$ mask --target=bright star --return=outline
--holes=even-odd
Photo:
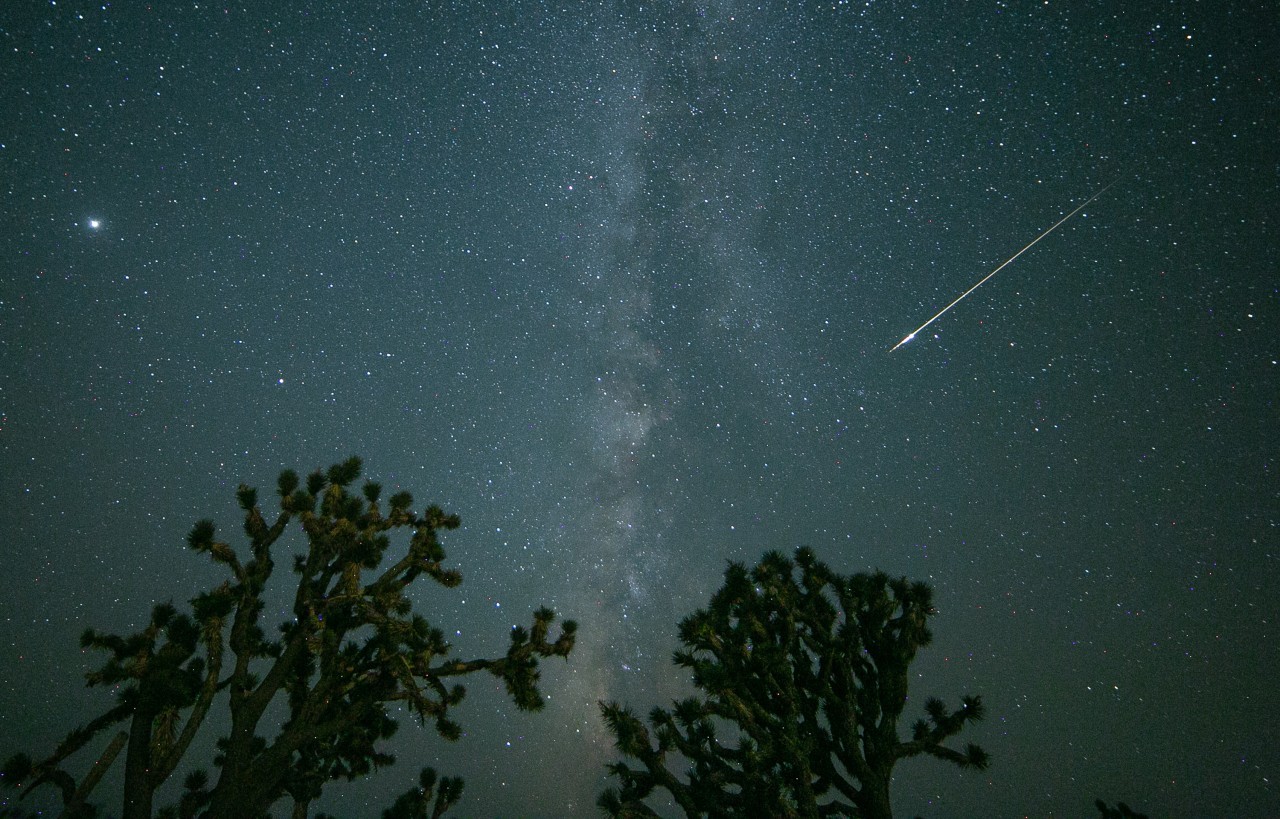
[[[101,226],[101,220],[94,218],[88,219],[88,227],[93,230],[98,230]]]

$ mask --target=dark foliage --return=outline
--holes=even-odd
[[[1110,807],[1107,803],[1100,799],[1095,801],[1095,806],[1099,811],[1102,819],[1148,819],[1146,814],[1139,813],[1131,809],[1125,802],[1118,802],[1115,808]]]
[[[413,611],[406,589],[424,576],[449,589],[459,585],[462,575],[446,566],[438,532],[457,528],[459,519],[433,506],[418,515],[409,492],[396,493],[383,508],[377,483],[350,492],[361,471],[360,459],[352,458],[301,480],[293,470],[282,472],[277,483],[279,511],[269,523],[258,504],[258,490],[242,485],[237,493],[249,546],[246,552],[218,539],[213,521],[198,521],[187,537],[187,546],[227,568],[227,581],[191,600],[190,614],[164,603],[154,609],[147,628],[127,638],[86,630],[81,644],[107,653],[105,665],[88,675],[88,684],[117,687],[117,704],[70,735],[40,763],[20,753],[5,764],[2,783],[26,792],[46,783],[60,790],[69,816],[88,815],[85,798],[126,742],[123,819],[151,817],[153,793],[175,770],[215,700],[230,707],[231,733],[218,742],[216,782],[201,770],[188,776],[180,802],[160,813],[170,817],[262,817],[275,802],[289,796],[297,816],[333,780],[358,778],[395,760],[378,748],[397,728],[387,712],[388,703],[402,703],[446,740],[461,734],[450,710],[464,699],[465,688],[451,679],[483,671],[501,679],[518,708],[536,710],[544,703],[538,687],[540,658],[570,655],[577,626],[567,620],[554,640],[549,635],[556,615],[545,607],[535,612],[530,628],[513,628],[505,657],[453,660],[444,632]],[[293,617],[269,638],[262,625],[263,593],[275,570],[273,547],[295,522],[305,536],[307,552],[294,557]],[[424,771],[419,788],[406,797],[393,816],[439,816],[461,797],[462,781]],[[61,765],[110,726],[128,722],[79,785]],[[396,531],[408,534],[407,551],[381,570]],[[273,702],[287,706],[282,724],[262,724]]]
[[[397,798],[393,806],[383,812],[383,819],[436,819],[441,816],[462,797],[463,781],[459,778],[445,777],[437,781],[437,774],[432,768],[424,768],[420,773],[418,787],[411,789]]]
[[[680,622],[679,633],[684,649],[675,653],[674,663],[689,670],[703,695],[651,711],[647,725],[618,703],[601,703],[604,718],[625,760],[608,766],[621,785],[602,794],[598,804],[612,817],[656,816],[642,801],[657,789],[665,789],[688,817],[890,817],[889,786],[893,767],[899,760],[924,754],[964,767],[986,768],[987,753],[971,743],[961,752],[942,744],[983,713],[980,697],[964,697],[956,711],[931,698],[905,741],[897,727],[907,701],[908,669],[918,650],[931,642],[926,620],[933,614],[931,587],[878,573],[841,577],[816,560],[810,549],[799,549],[794,562],[777,552],[768,553],[753,570],[732,563],[709,606]],[[673,755],[689,765],[682,778],[669,769]]]

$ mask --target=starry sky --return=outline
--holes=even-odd
[[[283,467],[307,472],[356,453],[370,477],[462,516],[444,544],[466,580],[457,591],[421,586],[416,604],[469,657],[502,651],[508,629],[545,603],[582,624],[574,656],[545,666],[543,712],[519,713],[489,680],[475,679],[458,714],[466,734],[450,745],[406,719],[392,745],[401,762],[366,782],[331,787],[320,809],[374,817],[428,765],[467,779],[457,816],[590,817],[613,751],[594,702],[618,698],[643,713],[691,690],[669,661],[677,619],[706,603],[727,562],[806,545],[842,573],[880,568],[936,587],[935,644],[917,659],[914,696],[982,694],[989,716],[970,733],[993,757],[988,772],[961,772],[927,760],[900,764],[893,792],[901,815],[1083,817],[1098,797],[1169,817],[1280,814],[1274,680],[1279,675],[1277,223],[1280,23],[1266,4],[1238,2],[631,2],[92,3],[14,1],[0,7],[0,546],[7,582],[0,608],[0,751],[44,752],[109,699],[80,685],[95,660],[76,645],[83,628],[139,629],[155,601],[184,600],[221,580],[218,568],[183,547],[191,523],[207,516],[236,533],[235,485],[270,487]],[[898,351],[892,345],[1107,184],[1108,190]]]

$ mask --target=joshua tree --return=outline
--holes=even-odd
[[[908,739],[900,738],[898,724],[907,701],[908,669],[918,650],[931,642],[926,620],[933,614],[930,586],[876,574],[838,575],[817,560],[809,549],[799,549],[793,562],[778,552],[768,552],[753,570],[731,563],[708,608],[683,619],[678,630],[684,649],[675,652],[674,663],[692,671],[694,685],[704,694],[651,712],[648,726],[618,703],[601,703],[604,718],[624,758],[640,763],[636,768],[623,761],[608,766],[622,786],[602,793],[599,804],[612,816],[655,816],[642,801],[658,788],[665,790],[688,817],[770,816],[787,817],[849,816],[887,819],[891,816],[890,779],[897,761],[924,753],[963,767],[986,768],[988,755],[974,744],[959,752],[942,744],[983,713],[980,697],[964,697],[954,712],[937,699],[928,700]],[[673,753],[689,764],[683,778],[667,767]]]
[[[414,611],[406,589],[424,575],[447,589],[461,583],[461,573],[446,567],[438,532],[457,528],[459,519],[433,506],[418,515],[409,492],[397,493],[382,507],[380,485],[368,481],[358,493],[348,489],[362,471],[359,459],[352,458],[301,480],[293,470],[281,472],[277,484],[279,512],[268,523],[253,488],[241,485],[237,494],[249,543],[245,553],[218,539],[213,521],[199,521],[188,535],[187,545],[228,569],[229,579],[192,599],[189,615],[166,603],[154,608],[147,628],[127,638],[86,630],[81,644],[108,652],[106,664],[88,675],[88,684],[120,686],[117,705],[67,737],[49,757],[37,763],[19,754],[6,763],[3,781],[27,790],[48,782],[61,789],[68,816],[82,811],[89,791],[126,742],[123,819],[151,817],[154,791],[171,776],[222,691],[230,714],[230,734],[218,741],[216,783],[202,770],[187,776],[185,796],[167,815],[258,818],[285,795],[293,798],[295,816],[305,816],[308,803],[333,779],[356,777],[395,760],[378,747],[397,728],[387,704],[402,703],[446,740],[461,734],[450,709],[462,701],[466,690],[451,679],[483,671],[501,679],[518,708],[536,711],[544,702],[537,687],[539,658],[570,655],[576,624],[565,621],[557,638],[549,634],[556,615],[546,607],[535,611],[530,628],[514,627],[505,657],[455,660],[443,632]],[[277,639],[269,638],[262,627],[263,595],[276,567],[273,548],[295,522],[305,536],[306,552],[293,557],[296,580],[291,619],[279,625]],[[436,793],[434,816],[461,797],[462,780],[442,778],[437,794],[434,771],[423,771],[422,788],[407,794],[403,809],[426,811]],[[80,785],[62,767],[64,760],[111,726],[127,723]],[[283,719],[265,718],[273,702],[282,704]],[[408,533],[397,549],[392,542],[396,532]],[[389,551],[397,554],[388,567],[381,567]]]

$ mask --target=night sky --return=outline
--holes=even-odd
[[[1278,176],[1280,24],[1270,4],[1222,2],[490,3],[108,3],[10,1],[0,8],[0,409],[0,750],[47,754],[66,731],[106,709],[110,693],[82,687],[98,658],[77,648],[83,628],[140,629],[155,601],[186,600],[224,575],[183,543],[193,521],[209,516],[237,536],[236,484],[271,487],[283,467],[305,472],[359,454],[369,477],[462,516],[444,546],[466,580],[456,591],[420,585],[415,602],[467,658],[503,651],[509,629],[544,603],[582,624],[576,652],[544,666],[545,711],[521,714],[489,678],[472,679],[456,745],[404,718],[393,744],[400,763],[365,782],[330,787],[320,810],[374,817],[429,764],[467,780],[459,817],[590,817],[614,752],[594,703],[617,698],[643,713],[691,690],[669,660],[678,619],[706,603],[728,562],[808,544],[838,572],[884,569],[936,587],[935,644],[918,657],[912,699],[982,694],[989,716],[966,736],[991,752],[990,770],[966,773],[926,758],[896,768],[895,811],[939,817],[1090,816],[1096,797],[1162,816],[1280,816],[1275,680],[1280,676]],[[894,344],[1104,186],[1112,187],[899,350]]]

